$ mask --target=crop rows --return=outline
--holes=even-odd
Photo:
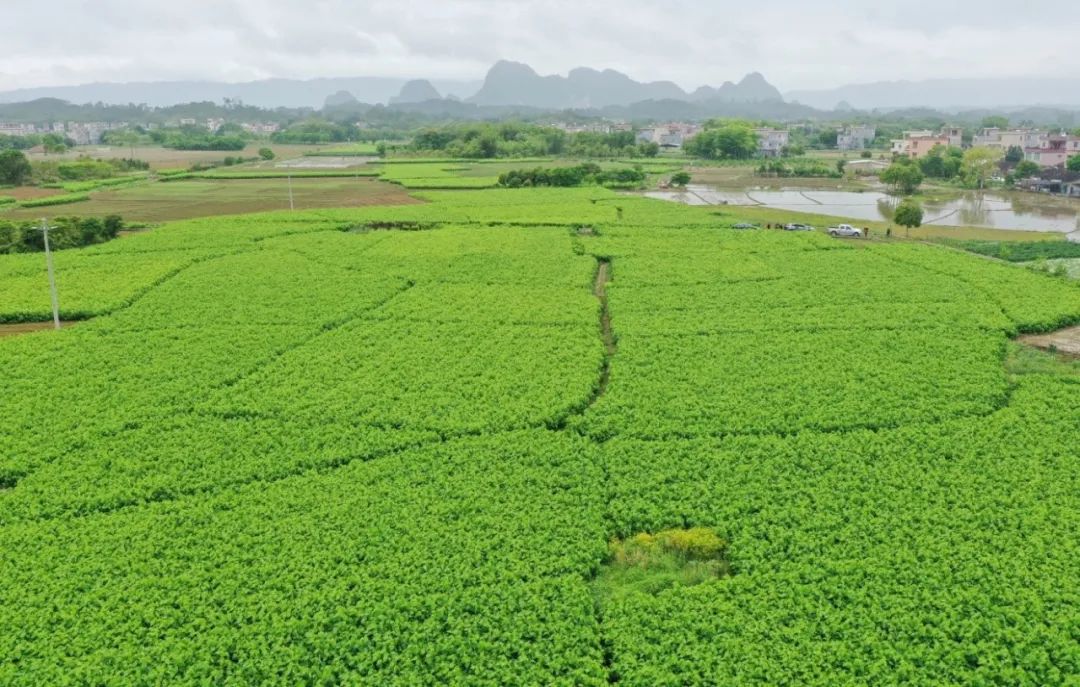
[[[75,684],[705,685],[1070,685],[1080,678],[1080,401],[1080,382],[1050,366],[1033,373],[1006,366],[1008,336],[1080,321],[1080,291],[1075,284],[930,245],[842,243],[821,235],[730,230],[735,214],[622,197],[601,189],[425,192],[425,204],[191,220],[56,256],[64,314],[94,318],[66,329],[1,339],[0,450],[0,685]],[[612,539],[682,527],[708,527],[727,542],[726,577],[601,595],[593,588]],[[42,256],[0,256],[0,317],[11,320],[48,314]]]

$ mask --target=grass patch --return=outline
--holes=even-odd
[[[1071,378],[1080,379],[1080,360],[1072,357],[1042,350],[1015,342],[1010,342],[1005,362],[1007,372],[1013,378],[1030,375],[1048,375]]]
[[[960,241],[947,239],[942,241],[948,245],[979,254],[1013,262],[1025,262],[1043,259],[1063,259],[1080,258],[1080,243],[1074,243],[1066,241],[1047,241],[1037,242],[1015,241],[986,241],[974,240]]]
[[[712,528],[696,527],[688,529],[672,529],[653,533],[640,533],[624,540],[613,540],[610,544],[608,557],[593,583],[594,591],[601,602],[616,600],[635,594],[655,595],[672,588],[693,586],[731,575],[731,568],[726,556],[727,543]]]

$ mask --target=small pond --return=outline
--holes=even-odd
[[[925,223],[941,226],[974,226],[1008,230],[1057,232],[1069,235],[1070,240],[1080,241],[1080,202],[1061,198],[1049,198],[1034,194],[1005,194],[966,192],[945,200],[923,200]],[[685,191],[660,191],[645,193],[650,197],[693,205],[716,205],[761,206],[784,210],[850,218],[854,220],[890,221],[897,199],[885,193],[872,191],[862,192],[815,190],[723,190],[701,185],[689,185]]]

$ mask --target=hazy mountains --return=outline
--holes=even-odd
[[[364,103],[387,103],[409,82],[405,79],[377,77],[354,77],[350,78],[324,78],[307,80],[275,79],[237,83],[202,81],[100,83],[75,86],[22,89],[0,93],[0,103],[23,102],[44,98],[56,98],[74,103],[143,104],[158,107],[166,107],[184,103],[210,101],[219,103],[228,98],[259,107],[320,108],[329,96],[349,96]],[[442,92],[463,97],[474,94],[481,84],[475,81],[434,80],[434,86]]]
[[[786,100],[829,111],[842,103],[859,110],[925,107],[954,111],[966,109],[1014,107],[1040,105],[1050,105],[1070,107],[1080,105],[1080,78],[1067,78],[933,79],[935,80],[880,82],[851,85],[825,90],[797,90],[785,94]]]
[[[731,102],[762,102],[783,100],[780,92],[766,82],[760,74],[749,75],[737,84],[727,82],[719,88],[703,87],[690,94],[671,81],[639,82],[620,72],[610,69],[601,71],[583,67],[572,70],[565,77],[557,75],[542,76],[526,64],[501,60],[490,69],[481,89],[467,101],[480,105],[516,105],[547,109],[597,109],[613,106],[623,106],[646,101],[675,100],[693,102],[720,100]]]
[[[750,103],[782,102],[782,94],[759,74],[751,74],[737,83],[727,82],[718,87],[704,86],[689,94],[671,81],[639,82],[616,70],[598,70],[582,67],[561,75],[542,76],[526,64],[501,60],[490,69],[483,82],[407,80],[378,77],[326,78],[307,80],[276,79],[241,83],[225,83],[202,81],[120,83],[99,83],[76,86],[24,89],[0,93],[0,103],[23,102],[43,98],[56,98],[74,103],[139,104],[162,107],[191,102],[219,102],[229,99],[260,107],[339,107],[363,103],[412,104],[441,99],[460,100],[478,106],[515,106],[548,110],[575,109],[599,109],[650,101],[675,101],[695,103]]]

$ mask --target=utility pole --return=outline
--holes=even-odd
[[[58,297],[48,233],[51,227],[48,224],[47,220],[43,217],[41,228],[43,234],[48,276],[49,282],[54,326],[57,330],[61,329],[59,314]]]
[[[294,202],[292,185],[291,178],[291,170],[288,174],[288,184],[289,196],[290,210],[293,211],[294,209]]]

